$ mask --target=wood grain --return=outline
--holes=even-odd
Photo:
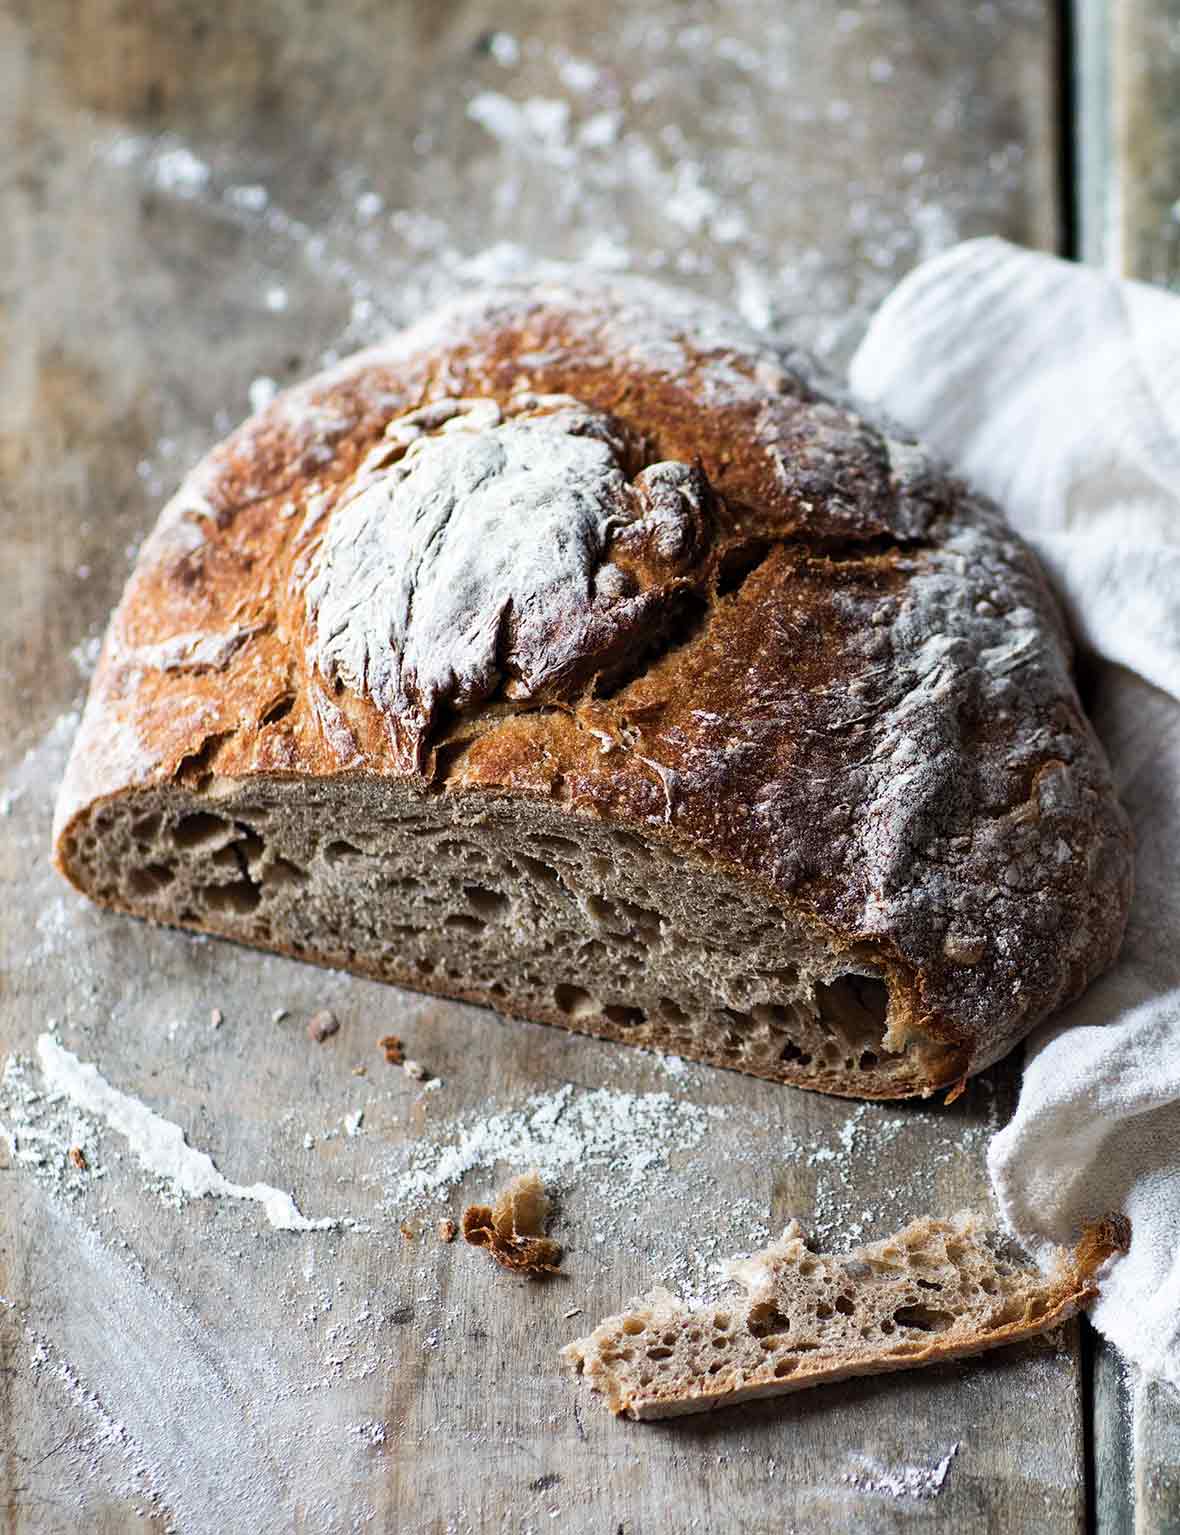
[[[1180,133],[1175,106],[1180,90],[1180,2],[1165,0],[1078,0],[1076,32],[1080,43],[1077,99],[1080,115],[1079,197],[1083,258],[1116,274],[1175,287],[1180,280],[1180,235],[1175,168],[1180,151]],[[1095,1527],[1105,1535],[1152,1535],[1180,1529],[1180,1406],[1166,1389],[1138,1381],[1108,1345],[1098,1339],[1094,1346],[1093,1399]]]
[[[1012,1108],[1015,1067],[993,1071],[952,1107],[858,1108],[703,1069],[674,1076],[655,1059],[100,914],[63,890],[44,865],[52,800],[92,646],[159,504],[185,467],[245,409],[252,379],[286,380],[408,318],[436,293],[521,251],[665,273],[844,358],[883,292],[923,253],[984,230],[1052,246],[1059,226],[1052,6],[1012,0],[974,9],[892,0],[864,8],[801,4],[378,3],[126,6],[117,0],[11,0],[0,12],[0,185],[6,233],[0,325],[4,817],[0,851],[0,1049],[28,1058],[52,1017],[66,1046],[174,1122],[232,1178],[290,1188],[306,1215],[350,1215],[359,1229],[302,1236],[268,1230],[251,1204],[166,1201],[113,1133],[87,1130],[97,1176],[70,1198],[53,1191],[54,1170],[0,1154],[0,1530],[288,1530],[702,1530],[1077,1530],[1085,1514],[1077,1331],[979,1362],[835,1388],[683,1425],[621,1425],[559,1373],[557,1346],[694,1253],[723,1257],[795,1213],[830,1239],[879,1236],[922,1209],[985,1204],[985,1138]],[[570,1084],[579,1092],[662,1094],[707,1115],[707,1133],[622,1201],[609,1168],[568,1167],[558,1188],[567,1277],[533,1288],[431,1234],[436,1218],[491,1190],[503,1169],[481,1168],[419,1210],[387,1196],[412,1147],[453,1141],[458,1124]],[[383,1061],[376,1041],[392,1031],[444,1082],[428,1093]],[[932,1467],[957,1446],[941,1492],[927,1501],[891,1492],[900,1469]],[[324,1005],[340,1016],[340,1034],[315,1046],[303,1026]]]

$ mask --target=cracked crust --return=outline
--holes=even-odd
[[[985,1067],[1109,966],[1120,944],[1132,879],[1129,829],[1070,676],[1068,637],[1035,561],[994,508],[945,475],[918,446],[883,433],[817,380],[806,359],[778,354],[719,310],[638,281],[604,286],[573,278],[567,284],[501,289],[461,303],[281,397],[231,435],[186,480],[147,542],[111,625],[57,809],[54,858],[64,874],[97,898],[160,919],[158,905],[100,893],[77,854],[79,841],[104,803],[174,785],[188,794],[254,783],[386,781],[457,809],[500,798],[639,833],[747,885],[889,983],[888,1049],[920,1036],[941,1044],[936,1065],[903,1089],[925,1092]],[[433,982],[438,989],[509,1007],[486,987]],[[162,917],[242,937],[231,922]],[[520,1012],[553,1022],[554,1012],[517,997]],[[412,571],[399,595],[389,573]]]

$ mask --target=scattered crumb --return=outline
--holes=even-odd
[[[344,1125],[346,1133],[349,1137],[354,1137],[359,1134],[364,1118],[364,1110],[359,1110],[344,1117]]]
[[[437,1230],[439,1240],[444,1243],[450,1243],[454,1241],[458,1231],[455,1221],[449,1218],[445,1218],[439,1221]]]
[[[406,1241],[414,1240],[417,1234],[416,1229],[408,1222],[404,1221],[400,1223],[399,1229],[402,1236]]]
[[[422,1064],[413,1059],[407,1059],[402,1062],[404,1072],[416,1081],[425,1082],[430,1078],[430,1074]]]
[[[581,1314],[583,1308],[579,1307],[574,1307],[564,1313],[563,1320],[569,1320]]]
[[[289,1013],[288,1009],[281,1007],[276,1009],[272,1013],[272,1022],[276,1024],[288,1017]]]
[[[221,1027],[224,1021],[224,1016],[220,1008],[214,1008],[211,1013],[210,1018],[210,1024],[213,1029],[217,1029]]]
[[[405,1061],[403,1043],[400,1038],[392,1034],[383,1037],[378,1042],[379,1047],[383,1050],[386,1062],[392,1065],[403,1065]]]
[[[340,1025],[334,1014],[328,1010],[323,1010],[313,1015],[309,1020],[307,1027],[308,1036],[315,1042],[321,1043],[338,1032]]]
[[[550,1202],[537,1171],[533,1169],[512,1179],[497,1196],[493,1206],[471,1205],[464,1209],[462,1217],[463,1236],[468,1243],[486,1248],[491,1256],[504,1267],[535,1277],[557,1272],[561,1257],[561,1246],[542,1234],[550,1211]]]
[[[368,1066],[363,1063],[357,1063],[352,1068],[352,1074],[359,1077],[363,1077],[367,1075]]]
[[[79,1171],[87,1171],[89,1166],[87,1159],[81,1147],[74,1145],[69,1148],[68,1157],[71,1164]]]

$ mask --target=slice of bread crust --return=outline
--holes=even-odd
[[[987,1066],[1112,962],[1122,936],[1132,877],[1128,826],[1070,675],[1069,637],[1034,557],[989,506],[898,433],[871,424],[801,356],[781,353],[712,305],[643,283],[596,284],[570,281],[494,290],[463,302],[278,398],[211,453],[164,510],[113,617],[57,808],[54,859],[67,878],[100,904],[547,1022],[829,1092],[879,1099],[931,1093]]]
[[[948,1220],[921,1217],[893,1236],[834,1257],[809,1250],[798,1222],[792,1221],[780,1240],[759,1254],[729,1263],[729,1276],[747,1292],[737,1305],[688,1306],[663,1288],[651,1291],[632,1310],[607,1318],[588,1336],[566,1346],[562,1357],[600,1393],[614,1412],[637,1420],[688,1414],[857,1376],[911,1368],[967,1356],[1041,1333],[1071,1317],[1099,1293],[1095,1275],[1107,1259],[1129,1247],[1130,1227],[1124,1216],[1111,1216],[1087,1229],[1074,1253],[1063,1253],[1049,1276],[1015,1257],[1005,1241],[967,1212]]]

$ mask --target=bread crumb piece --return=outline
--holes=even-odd
[[[87,1159],[81,1147],[75,1145],[70,1147],[67,1154],[70,1162],[78,1171],[87,1171],[89,1166]]]
[[[367,1066],[363,1063],[357,1063],[352,1068],[352,1074],[359,1077],[363,1077],[367,1075]]]
[[[224,1016],[220,1008],[214,1008],[211,1013],[210,1018],[211,1027],[215,1029],[222,1027]]]
[[[402,1063],[404,1072],[416,1081],[425,1082],[431,1075],[419,1061],[412,1059],[407,1059]]]
[[[400,1232],[404,1240],[409,1241],[413,1240],[417,1234],[415,1229],[410,1223],[403,1221],[399,1227]]]
[[[550,1210],[550,1202],[537,1171],[533,1169],[512,1179],[497,1196],[492,1206],[470,1205],[462,1213],[462,1229],[465,1240],[472,1245],[485,1247],[491,1256],[504,1267],[531,1277],[556,1273],[562,1257],[561,1245],[542,1235]]]
[[[307,1027],[308,1036],[315,1042],[321,1043],[339,1031],[340,1024],[333,1013],[328,1010],[322,1010],[313,1015],[309,1020]]]
[[[281,1007],[276,1009],[272,1013],[272,1022],[276,1024],[284,1020],[289,1014],[289,1010]]]
[[[444,1243],[450,1243],[454,1241],[458,1231],[455,1221],[449,1218],[444,1218],[438,1222],[438,1239]]]
[[[386,1062],[392,1065],[402,1065],[405,1059],[403,1043],[401,1039],[391,1034],[383,1037],[378,1042],[379,1047],[383,1050]]]
[[[724,1266],[741,1293],[719,1306],[684,1302],[662,1287],[651,1290],[628,1312],[606,1318],[592,1333],[561,1350],[564,1360],[603,1394],[612,1412],[637,1419],[677,1416],[751,1398],[776,1396],[834,1380],[963,1358],[1051,1330],[1098,1295],[1098,1274],[1107,1260],[1128,1249],[1131,1234],[1128,1220],[1115,1214],[1087,1228],[1073,1254],[1061,1249],[1050,1273],[1018,1257],[1001,1234],[967,1211],[946,1219],[923,1216],[893,1235],[837,1255],[808,1248],[799,1222],[791,1221],[779,1242]],[[701,1339],[709,1342],[709,1371],[700,1373]],[[937,1471],[940,1484],[950,1457]]]
[[[564,1314],[563,1320],[568,1320],[581,1314],[583,1308],[579,1307],[573,1307]]]

